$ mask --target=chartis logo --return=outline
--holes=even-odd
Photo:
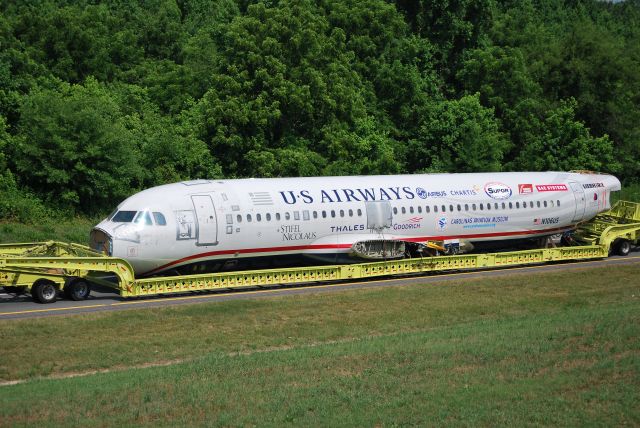
[[[512,193],[512,189],[508,186],[502,183],[496,182],[489,182],[484,187],[485,193],[490,197],[494,199],[507,199],[511,197]]]

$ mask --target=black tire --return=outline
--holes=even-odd
[[[15,294],[23,294],[26,288],[27,287],[21,286],[4,286],[4,290],[6,293]]]
[[[57,290],[56,285],[53,281],[41,279],[35,282],[31,289],[31,293],[35,301],[39,303],[46,304],[55,302],[57,299]]]
[[[615,247],[615,253],[618,255],[623,256],[627,256],[630,252],[631,248],[631,244],[629,240],[624,239],[620,239],[622,240],[618,241]]]
[[[71,280],[65,285],[64,289],[64,293],[66,297],[72,300],[76,301],[80,301],[85,300],[89,297],[90,293],[90,285],[85,279],[81,278],[76,278]]]

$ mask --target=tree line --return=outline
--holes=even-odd
[[[124,0],[105,2],[86,0],[0,1],[0,217],[28,221],[51,212],[92,215],[110,209],[135,190],[189,178],[299,176],[402,173],[589,169],[614,173],[630,184],[640,179],[640,0],[613,2],[593,0],[217,0]]]

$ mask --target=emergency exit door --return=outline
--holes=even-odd
[[[582,184],[575,182],[570,182],[570,185],[574,194],[575,202],[576,209],[573,217],[572,222],[576,222],[582,220],[585,211],[586,203],[586,199],[584,191]]]
[[[196,238],[197,245],[218,245],[217,234],[217,217],[213,201],[210,195],[192,195],[191,197],[196,214],[197,224]]]

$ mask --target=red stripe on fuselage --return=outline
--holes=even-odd
[[[287,246],[237,249],[214,251],[196,254],[177,260],[173,261],[147,272],[142,275],[149,275],[176,265],[196,259],[205,258],[223,255],[238,254],[247,254],[292,251],[351,248],[352,244],[313,244],[309,245]],[[478,238],[500,237],[537,234],[546,233],[557,232],[573,228],[574,224],[569,226],[540,230],[533,230],[506,232],[501,232],[474,234],[449,236],[409,237],[405,239],[395,239],[411,242],[421,242],[429,240],[446,240],[455,239]]]

